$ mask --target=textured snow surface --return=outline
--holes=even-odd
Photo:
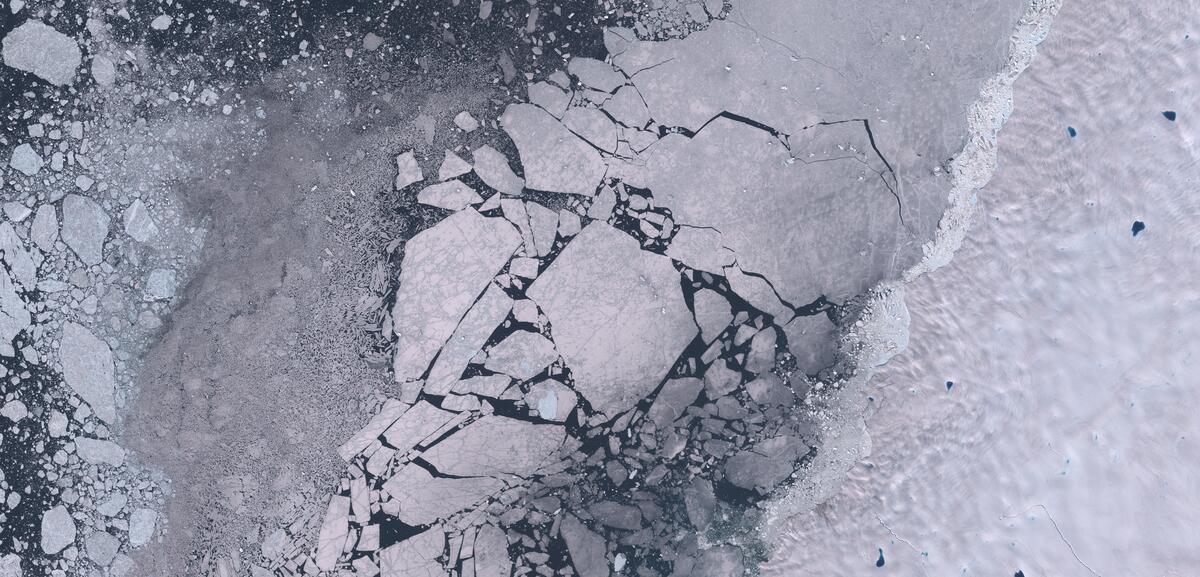
[[[1200,504],[1196,491],[1200,391],[1194,344],[1200,336],[1200,273],[1193,256],[1200,245],[1200,202],[1192,191],[1198,176],[1194,93],[1196,3],[1139,4],[1067,2],[1033,65],[1015,85],[1015,112],[1000,137],[999,172],[980,195],[976,225],[952,263],[911,285],[907,298],[912,320],[910,348],[877,374],[870,391],[872,454],[854,468],[840,494],[814,512],[797,517],[785,533],[765,575],[893,574],[898,575],[1184,575],[1194,571]],[[1144,221],[1146,229],[1134,237],[1133,221]],[[1163,110],[1176,110],[1177,122],[1166,120]]]

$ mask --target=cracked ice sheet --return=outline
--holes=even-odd
[[[576,389],[598,410],[610,415],[628,408],[656,388],[698,329],[683,299],[679,275],[667,257],[640,250],[637,241],[607,224],[596,222],[589,225],[571,241],[554,262],[529,289],[528,294],[542,309],[550,320],[557,348],[574,375]]]
[[[443,519],[468,508],[503,488],[503,483],[496,479],[484,477],[466,478],[455,478],[435,477],[419,465],[409,464],[401,469],[383,485],[383,490],[399,501],[400,509],[397,519],[411,526],[421,526]]]
[[[421,456],[441,473],[456,476],[498,476],[502,475],[527,476],[537,471],[552,461],[553,454],[562,444],[565,438],[565,430],[562,426],[534,424],[500,416],[486,416],[468,425],[424,452]]]
[[[838,302],[864,291],[886,276],[897,274],[895,251],[909,237],[901,223],[896,200],[878,173],[887,169],[875,156],[860,122],[815,127],[791,137],[791,152],[770,133],[736,120],[719,117],[690,139],[680,134],[666,137],[648,150],[645,167],[626,176],[631,184],[653,189],[657,203],[672,208],[677,223],[720,231],[720,244],[733,250],[741,269],[766,276],[784,299],[796,305],[806,304],[823,295]],[[857,147],[857,152],[846,149],[847,145]]]
[[[395,377],[399,383],[421,378],[439,350],[452,334],[459,322],[491,280],[521,243],[521,236],[505,219],[484,217],[474,210],[467,208],[448,217],[433,227],[417,235],[407,243],[400,273],[400,284],[393,309],[394,327],[398,339],[394,361]]]
[[[616,34],[605,35],[616,65],[632,75],[656,122],[695,130],[722,111],[734,112],[792,134],[816,122],[855,118],[870,119],[878,144],[901,175],[916,234],[926,241],[944,210],[949,180],[932,172],[935,166],[959,152],[966,136],[965,113],[980,91],[982,80],[999,71],[1007,54],[1007,37],[1028,2],[1019,0],[972,3],[960,10],[946,10],[943,1],[923,0],[899,4],[885,0],[812,2],[767,0],[737,3],[726,21],[717,21],[679,41],[619,41]],[[919,242],[905,255],[907,264],[920,257]]]
[[[517,147],[524,170],[527,188],[538,190],[592,196],[606,172],[606,167],[598,151],[570,131],[551,115],[537,106],[526,104],[514,104],[508,106],[501,118],[502,125]]]

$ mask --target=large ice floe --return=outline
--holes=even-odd
[[[904,44],[856,36],[856,23],[822,12],[836,30],[827,46],[794,34],[787,19],[814,17],[785,2],[751,4],[683,40],[649,43],[625,28],[606,31],[607,60],[575,57],[564,70],[529,85],[527,102],[511,103],[497,119],[515,154],[479,145],[470,161],[447,151],[434,178],[423,179],[417,201],[452,213],[408,242],[400,264],[393,318],[395,378],[402,396],[388,401],[342,449],[350,470],[329,505],[318,546],[272,562],[274,566],[352,567],[358,574],[407,575],[740,575],[764,559],[768,548],[757,538],[775,503],[818,455],[831,392],[844,385],[861,353],[878,362],[895,352],[902,335],[871,349],[855,337],[840,341],[874,287],[897,280],[922,259],[946,207],[952,181],[942,162],[961,148],[966,126],[945,127],[931,119],[964,114],[981,90],[975,78],[1001,72],[1005,54],[998,48],[1020,16],[1023,3],[1013,1],[973,25],[973,34],[929,32],[948,47],[924,55],[923,65],[878,71],[848,59],[907,53]],[[939,9],[912,7],[899,18],[917,23]],[[931,75],[939,89],[918,96]],[[867,305],[868,316],[889,313]],[[897,121],[909,115],[930,123]]]

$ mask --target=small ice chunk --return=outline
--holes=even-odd
[[[21,222],[32,213],[31,209],[22,203],[14,201],[4,202],[3,210],[8,219],[13,222]]]
[[[350,497],[335,495],[330,499],[318,539],[318,546],[315,558],[315,565],[323,571],[329,571],[334,567],[343,549],[349,530]]]
[[[85,437],[77,437],[75,441],[77,452],[84,461],[90,464],[107,464],[115,467],[124,463],[126,453],[124,449],[110,441]]]
[[[110,59],[103,55],[99,55],[92,59],[91,68],[91,73],[96,84],[103,88],[109,88],[115,83],[116,73],[115,63]]]
[[[14,553],[9,553],[0,558],[0,577],[23,577],[21,565],[21,557]]]
[[[88,558],[101,567],[106,567],[112,562],[116,555],[120,544],[116,537],[105,531],[95,531],[87,536],[84,541],[86,551]]]
[[[129,522],[129,541],[131,546],[136,548],[147,544],[153,536],[158,515],[154,510],[143,508],[138,508],[131,514]]]
[[[439,168],[438,177],[439,181],[447,181],[467,173],[471,171],[472,165],[451,151],[446,149],[443,160]]]
[[[396,161],[398,171],[394,183],[395,190],[400,190],[416,182],[423,180],[423,174],[412,149],[397,156]]]
[[[580,57],[574,57],[568,65],[568,71],[578,79],[584,85],[603,92],[610,93],[626,83],[626,78],[609,64],[592,58]]]
[[[570,95],[561,89],[547,82],[539,82],[529,86],[528,91],[528,96],[530,102],[539,106],[557,118],[562,118],[570,102]]]
[[[71,82],[82,59],[80,48],[75,40],[40,21],[31,19],[11,31],[2,41],[2,54],[4,63],[12,68],[31,73],[57,86],[63,86]]]
[[[717,274],[722,274],[724,267],[734,264],[735,260],[735,254],[723,245],[721,233],[711,228],[703,228],[684,225],[679,228],[666,251],[667,256],[691,268]]]
[[[69,193],[63,201],[63,222],[62,239],[79,257],[86,265],[94,265],[102,262],[104,242],[108,234],[110,219],[101,206],[89,198]]]
[[[419,192],[417,198],[419,203],[453,211],[459,211],[473,204],[482,202],[482,197],[473,189],[462,181],[453,180],[432,185],[425,188]]]
[[[77,533],[75,522],[64,505],[60,505],[51,509],[44,514],[41,521],[41,546],[45,554],[51,555],[60,552],[75,541]]]
[[[466,132],[471,132],[479,128],[479,122],[467,111],[462,111],[455,116],[453,120],[454,123],[457,127]]]
[[[158,16],[151,21],[150,26],[152,29],[160,31],[166,30],[173,24],[173,17],[164,14]]]
[[[474,170],[481,180],[490,187],[500,192],[519,196],[525,185],[525,181],[514,173],[510,167],[507,159],[502,153],[488,145],[484,145],[475,150],[473,154],[474,160]]]
[[[375,51],[383,44],[383,38],[373,33],[368,33],[363,37],[362,44],[363,48],[369,51]]]
[[[69,386],[85,401],[89,404],[98,417],[109,424],[115,419],[115,403],[113,397],[115,386],[113,355],[108,345],[83,326],[68,321],[63,327],[63,336],[59,351],[64,379]]]
[[[54,245],[58,238],[59,230],[57,215],[55,209],[52,205],[41,205],[37,211],[32,222],[30,236],[35,245],[43,251],[49,253],[54,249]]]
[[[97,511],[108,517],[114,517],[120,514],[124,509],[128,503],[128,497],[123,493],[118,493],[100,503],[97,507]]]
[[[132,202],[123,215],[123,220],[126,233],[131,237],[138,242],[145,242],[154,236],[158,234],[158,229],[154,221],[150,215],[144,203],[139,199]]]
[[[86,175],[78,175],[75,179],[75,184],[81,191],[86,192],[91,188],[95,181],[90,177]]]
[[[66,435],[69,422],[66,415],[56,410],[52,410],[48,422],[48,432],[53,437],[60,437]]]
[[[155,269],[150,272],[147,278],[145,286],[146,295],[153,300],[170,300],[175,294],[178,287],[178,280],[176,271],[172,269]]]
[[[14,148],[10,156],[9,166],[27,176],[33,176],[37,174],[44,165],[44,160],[33,148],[30,144],[24,143]]]
[[[5,404],[0,410],[0,415],[14,422],[18,422],[29,416],[29,412],[25,404],[19,400],[12,400]]]
[[[542,372],[545,368],[558,359],[558,355],[552,342],[538,333],[523,331],[519,331],[506,338],[490,350],[484,366],[490,371],[509,375],[520,381],[527,380]]]

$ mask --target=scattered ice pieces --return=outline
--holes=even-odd
[[[398,171],[394,181],[394,189],[401,190],[412,184],[423,180],[423,174],[413,151],[410,150],[401,154],[396,157],[397,171]]]
[[[12,152],[10,157],[9,166],[27,176],[34,176],[39,172],[44,165],[44,160],[33,148],[30,144],[24,143],[15,147]]]
[[[75,40],[38,20],[29,20],[8,33],[2,41],[2,54],[4,63],[12,68],[31,73],[57,86],[64,86],[71,82],[82,59],[82,53]]]
[[[103,257],[104,242],[108,234],[110,218],[100,205],[89,198],[69,193],[63,200],[63,226],[61,234],[63,240],[86,265],[99,264]]]
[[[59,505],[44,513],[41,522],[41,546],[44,553],[50,555],[58,553],[73,543],[76,539],[77,531],[75,523],[65,506]]]

